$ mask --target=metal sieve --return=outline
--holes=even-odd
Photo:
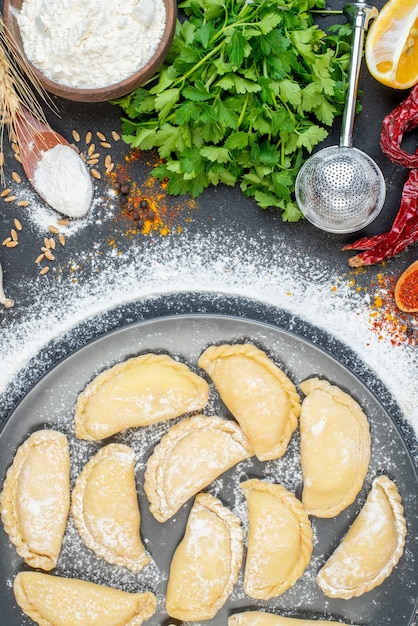
[[[377,9],[360,0],[346,7],[347,12],[353,15],[354,32],[349,73],[349,83],[342,123],[339,145],[325,148],[312,155],[301,168],[296,179],[295,188],[296,200],[301,211],[311,223],[323,230],[336,233],[349,233],[363,228],[377,216],[383,205],[386,194],[385,180],[381,171],[372,158],[352,145],[352,139],[364,34],[370,20],[378,15]]]

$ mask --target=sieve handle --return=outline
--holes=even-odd
[[[353,137],[354,122],[358,90],[358,84],[362,58],[364,37],[365,30],[368,28],[369,21],[377,16],[378,12],[377,8],[366,3],[365,1],[360,0],[346,7],[345,10],[352,15],[354,30],[349,72],[349,82],[345,106],[343,115],[340,139],[340,146],[345,147],[352,147],[353,143],[352,137]]]

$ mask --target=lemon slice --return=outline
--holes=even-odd
[[[367,66],[372,76],[381,83],[397,89],[407,89],[418,83],[418,4],[416,0],[389,0],[383,7],[377,17],[372,23],[367,36],[365,50],[365,57]]]

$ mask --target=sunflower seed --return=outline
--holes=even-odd
[[[85,143],[88,144],[91,142],[92,138],[92,133],[89,131],[88,131],[85,138]]]
[[[97,133],[96,131],[96,136],[98,137],[100,141],[106,141],[106,136],[102,133],[98,131]]]
[[[45,275],[49,270],[49,266],[45,266],[40,270],[40,274],[42,275]]]
[[[72,135],[75,141],[78,142],[80,141],[80,135],[78,131],[74,130],[72,131]]]
[[[24,200],[17,202],[17,206],[21,207],[25,207],[29,205],[29,201],[25,200]]]
[[[99,179],[101,178],[101,175],[99,171],[93,168],[92,170],[91,168],[91,174],[94,178]]]
[[[121,137],[119,133],[115,131],[112,131],[112,137],[114,141],[119,141]]]
[[[14,219],[14,225],[16,229],[16,230],[21,231],[22,229],[22,224],[19,219],[15,218]]]

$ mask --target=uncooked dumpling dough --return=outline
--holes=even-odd
[[[164,522],[177,512],[185,502],[207,486],[220,475],[241,461],[254,455],[253,451],[246,437],[236,422],[218,417],[197,415],[191,418],[185,419],[170,428],[155,448],[148,460],[145,475],[144,488],[150,504],[150,509],[157,521]]]
[[[228,626],[343,626],[342,622],[318,620],[302,619],[279,616],[274,614],[260,611],[246,611],[248,612],[238,613],[230,616],[228,620]]]
[[[70,505],[70,463],[69,448],[66,436],[59,432],[51,430],[42,430],[32,433],[18,449],[12,464],[8,470],[0,498],[0,510],[5,529],[20,556],[32,567],[49,571],[55,567],[60,553]]]
[[[184,364],[164,354],[159,355],[150,353],[128,359],[99,374],[78,396],[75,411],[75,431],[78,438],[89,440],[103,439],[131,427],[144,426],[176,417],[188,412],[202,409],[208,402],[208,384],[203,378],[194,373]]]
[[[244,577],[244,590],[247,595],[256,599],[270,599],[283,593],[292,586],[303,573],[310,560],[312,552],[312,528],[307,514],[299,500],[283,486],[258,479],[251,479],[240,484],[247,501],[249,519],[248,546]]]
[[[150,592],[140,593],[130,593],[109,587],[77,579],[59,577],[37,572],[21,572],[16,577],[14,583],[14,592],[17,603],[25,613],[41,626],[139,626],[156,612],[157,597]]]
[[[352,397],[327,381],[313,378],[300,383],[300,388],[305,395],[300,416],[301,460],[303,479],[302,501],[309,514],[322,518],[330,518],[336,516],[354,501],[362,487],[369,465],[371,449],[370,429],[367,418],[360,406]]]
[[[243,533],[239,519],[215,497],[207,493],[200,493],[196,497],[188,518],[184,537],[175,550],[171,564],[166,596],[166,610],[169,616],[180,620],[191,621],[212,619],[227,600],[237,580],[243,557]]]
[[[198,364],[212,379],[224,403],[238,422],[249,440],[259,460],[264,461],[278,458],[284,454],[290,439],[297,426],[300,412],[300,398],[293,383],[279,367],[267,357],[266,353],[251,344],[225,344],[218,346],[211,346],[201,355]]]
[[[376,477],[367,498],[360,512],[340,544],[319,572],[317,578],[319,586],[328,597],[348,599],[359,596],[381,584],[389,576],[403,554],[407,529],[400,495],[395,483],[385,475]]]
[[[114,443],[104,447],[90,459],[78,477],[72,495],[72,512],[76,526],[86,545],[96,553],[110,563],[126,567],[136,572],[142,569],[150,560],[144,549],[140,535],[140,513],[137,496],[134,471],[135,454],[131,448],[125,445]]]

